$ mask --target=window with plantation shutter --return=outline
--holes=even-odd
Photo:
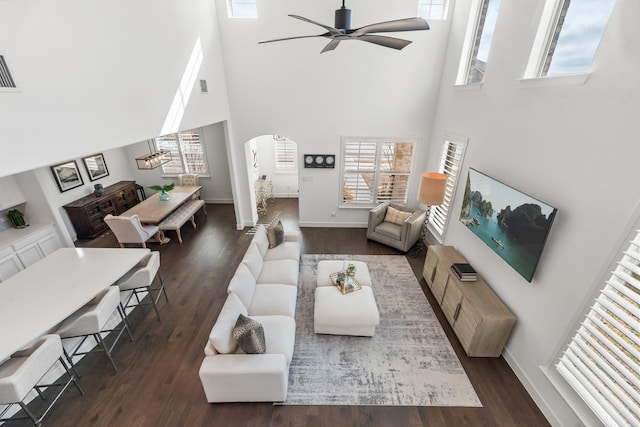
[[[617,266],[594,301],[590,310],[556,366],[557,370],[606,426],[640,426],[640,229],[633,232],[629,247],[621,253]]]
[[[449,218],[449,213],[454,196],[464,155],[466,146],[466,140],[447,136],[445,140],[438,171],[448,176],[444,202],[440,205],[431,207],[429,221],[431,232],[441,241]]]
[[[282,139],[275,139],[274,143],[275,151],[275,169],[282,172],[286,172],[288,171],[293,172],[297,170],[296,160],[297,156],[297,149],[296,144],[292,141],[284,138]]]
[[[375,138],[363,138],[349,137],[343,139],[342,174],[342,206],[354,205],[374,206],[381,202],[407,203],[408,184],[410,179],[416,141],[412,139],[394,140]]]
[[[163,173],[167,175],[175,175],[183,173],[190,173],[197,174],[201,176],[207,176],[209,175],[201,129],[184,131],[155,138],[157,148],[171,152],[172,161],[162,165]]]

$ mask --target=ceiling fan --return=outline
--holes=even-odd
[[[374,34],[371,33],[393,32],[427,30],[430,28],[427,22],[422,18],[416,17],[376,23],[355,29],[351,29],[351,10],[345,7],[345,1],[343,0],[341,8],[335,11],[335,26],[331,27],[297,15],[287,15],[293,18],[314,24],[323,28],[328,31],[324,34],[291,37],[260,41],[259,44],[295,39],[319,37],[324,37],[330,40],[328,44],[322,49],[321,53],[334,50],[338,46],[341,41],[352,40],[359,40],[364,41],[382,46],[400,50],[412,42],[410,41],[393,37]]]

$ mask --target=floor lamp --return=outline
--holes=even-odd
[[[431,206],[436,206],[443,203],[445,195],[448,176],[441,173],[431,172],[426,172],[422,174],[417,200],[418,202],[427,206],[425,222],[423,224],[421,236],[422,242],[426,248],[427,244],[426,240],[428,220],[429,220]],[[416,255],[422,253],[422,247],[420,246]]]

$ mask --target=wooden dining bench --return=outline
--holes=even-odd
[[[191,221],[194,228],[196,228],[195,215],[200,208],[202,208],[205,215],[207,214],[204,200],[197,199],[195,200],[191,200],[185,203],[172,213],[159,224],[159,229],[163,231],[170,230],[175,230],[180,243],[182,243],[182,239],[180,229],[187,221]]]

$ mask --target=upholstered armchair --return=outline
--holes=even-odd
[[[406,252],[410,249],[421,236],[421,230],[426,217],[426,211],[413,209],[401,205],[385,202],[370,210],[368,222],[367,238],[382,243],[400,250]]]
[[[142,225],[137,214],[130,217],[120,216],[114,216],[109,214],[105,216],[104,220],[112,231],[113,232],[121,247],[124,248],[126,243],[137,244],[141,244],[143,248],[146,248],[146,242],[150,239],[155,236],[160,240],[160,231],[157,225]]]

